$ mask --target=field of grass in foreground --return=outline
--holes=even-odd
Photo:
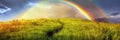
[[[105,23],[99,22],[93,22],[84,20],[76,19],[68,18],[64,19],[66,18],[62,18],[60,19],[40,19],[24,20],[15,20],[7,22],[0,22],[0,40],[120,40],[120,24]]]

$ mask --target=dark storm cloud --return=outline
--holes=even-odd
[[[120,11],[120,0],[94,0],[95,4],[96,2],[98,6],[99,6],[110,14],[110,13],[118,11]]]
[[[94,2],[95,2],[100,5],[100,6],[104,8],[109,8],[107,9],[112,8],[119,8],[120,6],[120,0],[94,0]]]
[[[112,13],[111,15],[115,16],[120,14],[119,12],[115,12],[117,13]]]
[[[97,6],[99,6],[101,9],[103,9],[106,13],[109,14],[113,12],[117,12],[117,11],[120,11],[120,0],[89,0],[89,1],[92,1],[92,3],[96,4]],[[89,5],[89,6],[92,6],[87,3],[88,0],[70,0],[70,1],[74,1],[74,2],[78,3],[78,4],[85,3],[84,5]],[[83,1],[84,1],[84,2]],[[86,2],[85,1],[86,1]]]
[[[109,20],[114,23],[120,23],[120,14],[119,16],[120,12],[119,14],[120,10],[120,0],[94,0],[94,2],[104,10],[108,15],[109,16]]]

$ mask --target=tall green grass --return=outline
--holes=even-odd
[[[120,40],[120,24],[105,23],[101,22],[96,22],[84,20],[77,19],[71,18],[63,18],[59,19],[40,19],[24,20],[17,20],[6,22],[1,22],[0,25],[0,40]]]

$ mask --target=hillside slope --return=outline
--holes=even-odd
[[[53,19],[46,19],[42,18],[40,19],[24,20],[15,20],[7,22],[0,22],[0,40],[120,40],[120,24],[105,23],[99,22],[93,22],[85,20],[75,19],[69,18]]]

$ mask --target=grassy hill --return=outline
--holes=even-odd
[[[75,19],[69,18],[53,19],[46,19],[42,18],[40,19],[24,20],[15,20],[7,22],[0,22],[0,40],[120,40],[120,24],[105,23],[99,22],[94,22],[85,20]]]

